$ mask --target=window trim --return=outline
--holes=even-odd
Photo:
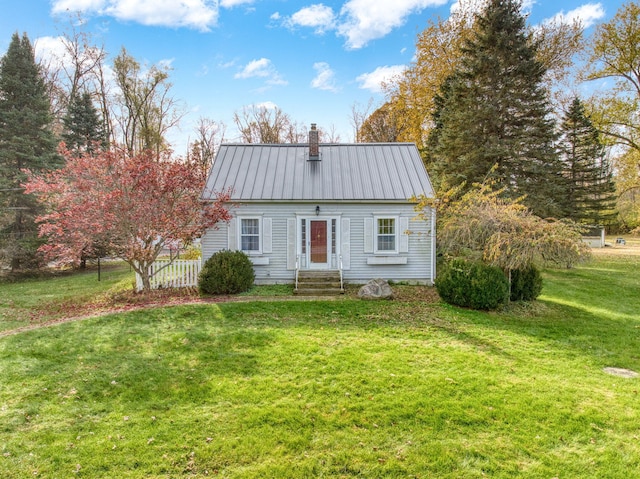
[[[385,255],[395,255],[399,254],[399,217],[392,215],[380,215],[378,216],[374,216],[373,237],[374,254]],[[379,224],[380,220],[393,220],[394,232],[393,234],[394,238],[394,250],[382,250],[378,248],[378,241],[380,236],[391,236],[391,234],[380,235],[379,230]]]
[[[238,242],[238,250],[243,252],[248,255],[261,255],[263,251],[263,224],[261,216],[238,216],[237,234]],[[243,235],[242,230],[242,224],[244,220],[258,220],[258,250],[242,250],[242,242],[243,236],[257,236],[255,235]]]

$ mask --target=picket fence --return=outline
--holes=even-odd
[[[200,259],[194,260],[157,260],[152,264],[150,274],[151,278],[150,280],[152,289],[165,288],[176,288],[197,286],[202,263]],[[143,289],[142,279],[136,272],[136,287],[139,292]]]

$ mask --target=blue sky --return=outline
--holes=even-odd
[[[171,134],[176,153],[183,153],[198,118],[205,117],[227,124],[226,140],[238,139],[232,119],[234,112],[251,105],[276,105],[295,121],[307,125],[313,122],[326,129],[335,128],[343,141],[353,141],[350,113],[354,104],[364,107],[371,98],[376,106],[384,99],[379,86],[381,81],[411,62],[415,49],[415,38],[431,18],[448,16],[455,0],[329,0],[320,2],[283,0],[26,0],[6,2],[0,20],[0,52],[5,53],[13,32],[26,32],[41,56],[55,50],[57,39],[70,23],[69,12],[80,11],[86,22],[81,29],[91,33],[96,44],[103,45],[111,60],[123,47],[141,63],[168,63],[172,69],[173,96],[181,101],[186,112],[179,130]],[[586,26],[611,19],[623,0],[526,0],[525,8],[532,26],[557,15],[581,19]]]

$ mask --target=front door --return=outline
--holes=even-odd
[[[327,234],[327,220],[310,220],[310,262],[314,265],[326,265],[328,261]]]

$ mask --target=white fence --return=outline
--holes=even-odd
[[[176,288],[197,286],[202,263],[200,259],[195,260],[174,260],[170,262],[169,260],[157,260],[151,265],[150,280],[152,289],[165,288]],[[136,272],[136,287],[139,292],[143,289],[142,279]]]

